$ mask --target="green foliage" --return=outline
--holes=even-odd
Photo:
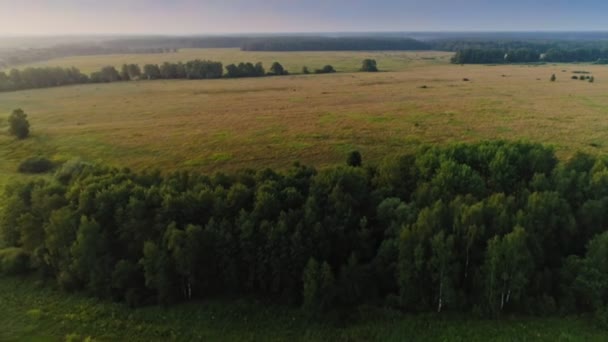
[[[280,63],[276,62],[274,62],[271,67],[270,70],[270,75],[281,76],[279,75],[284,75],[288,74],[288,73]]]
[[[553,82],[557,81],[556,80],[556,75],[554,74],[552,74],[550,81]]]
[[[319,170],[299,165],[280,173],[268,169],[207,176],[188,172],[170,174],[138,173],[76,162],[65,163],[52,178],[11,185],[6,191],[0,219],[0,234],[3,246],[19,249],[29,257],[29,266],[64,289],[85,291],[90,295],[124,301],[133,306],[157,302],[165,305],[183,301],[208,300],[223,296],[257,296],[302,305],[308,312],[320,312],[367,303],[389,302],[408,312],[430,311],[483,312],[498,315],[506,311],[541,314],[556,312],[596,312],[605,303],[603,272],[603,236],[608,218],[608,160],[580,154],[565,163],[558,163],[553,150],[537,144],[495,142],[420,149],[419,153],[389,158],[377,166],[358,167],[360,158],[352,158],[350,165]]]
[[[226,77],[232,78],[253,77],[261,77],[266,75],[265,70],[262,63],[253,64],[251,63],[239,63],[238,65],[232,64],[226,66]]]
[[[376,72],[380,71],[378,69],[376,60],[370,59],[367,59],[363,60],[361,69],[359,69],[363,72]]]
[[[484,270],[486,282],[485,286],[488,303],[488,307],[492,313],[497,314],[503,311],[510,302],[518,300],[524,291],[529,280],[530,273],[534,266],[532,257],[527,247],[527,238],[525,230],[521,227],[515,227],[513,231],[502,237],[496,236],[489,241],[484,266]]]
[[[28,137],[30,133],[30,124],[27,118],[27,114],[21,109],[15,109],[11,114],[8,119],[9,127],[9,134],[13,135],[19,139],[24,139]]]
[[[14,247],[10,247],[5,249],[0,249],[0,274],[9,275],[18,275],[27,273],[30,269],[29,260],[29,255],[24,251],[20,248]]]
[[[315,72],[316,74],[320,74],[335,73],[336,71],[333,66],[329,65],[327,65],[320,69],[316,69]]]

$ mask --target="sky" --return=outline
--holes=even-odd
[[[416,31],[571,31],[608,30],[606,15],[608,8],[608,0],[447,0],[244,0],[6,0],[0,0],[0,35],[159,34],[177,35],[188,34],[320,32]]]

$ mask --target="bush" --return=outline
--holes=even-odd
[[[55,166],[53,162],[43,157],[31,157],[20,164],[18,168],[18,172],[23,173],[33,174],[46,173],[52,170]]]
[[[362,62],[362,66],[361,71],[364,72],[378,72],[377,64],[376,60],[370,59],[366,59]]]
[[[15,136],[19,139],[24,139],[28,137],[30,132],[30,125],[27,119],[27,114],[21,109],[15,109],[9,117],[8,122],[9,120],[9,133]]]
[[[319,74],[334,73],[337,71],[331,65],[327,65],[320,69],[315,70],[315,73]]]
[[[310,74],[310,71],[308,67],[304,66],[302,69],[302,74]]]
[[[29,270],[29,255],[20,248],[12,247],[13,248],[0,249],[0,274],[13,275],[26,274]]]
[[[348,156],[347,161],[347,165],[349,166],[356,167],[360,167],[362,164],[362,157],[359,151],[352,151]]]

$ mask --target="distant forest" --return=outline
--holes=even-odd
[[[434,48],[440,50],[447,50],[457,52],[451,62],[458,64],[492,64],[515,63],[536,63],[543,62],[560,63],[587,62],[604,63],[608,58],[608,41],[585,41],[581,42],[569,41],[550,42],[524,41],[498,41],[494,42],[476,41],[439,41],[434,43]]]
[[[457,52],[454,63],[466,64],[471,63],[513,63],[546,62],[592,62],[608,58],[608,42],[597,35],[590,35],[588,39],[560,39],[558,34],[548,36],[543,39],[537,39],[523,35],[498,35],[495,39],[490,35],[481,35],[470,38],[463,38],[456,35],[419,35],[426,40],[419,40],[393,35],[378,35],[328,37],[324,36],[238,36],[192,37],[139,37],[112,39],[90,43],[82,42],[39,47],[19,48],[15,46],[0,48],[0,68],[4,68],[63,57],[91,55],[145,53],[169,53],[188,48],[239,48],[245,51],[386,51],[432,50]]]
[[[492,318],[509,312],[542,315],[594,312],[608,324],[608,159],[580,154],[560,164],[552,149],[537,144],[495,142],[470,145],[459,144],[444,148],[426,147],[415,153],[387,159],[378,166],[367,166],[357,151],[350,154],[345,165],[319,170],[297,164],[283,172],[265,169],[208,175],[186,172],[163,175],[159,172],[136,173],[126,169],[115,169],[73,161],[62,165],[54,176],[11,185],[7,190],[0,218],[0,271],[9,274],[34,273],[68,291],[84,291],[93,296],[127,302],[133,306],[174,303],[230,296],[253,296],[299,305],[314,313],[366,304],[395,307],[408,312],[472,312]]]

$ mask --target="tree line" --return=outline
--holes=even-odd
[[[265,169],[206,175],[186,171],[163,175],[159,172],[141,173],[71,161],[60,167],[54,177],[9,185],[5,194],[5,202],[0,217],[0,237],[5,249],[0,250],[0,265],[5,273],[35,273],[68,291],[85,291],[91,295],[126,302],[131,305],[164,304],[229,296],[257,296],[302,306],[313,313],[365,304],[380,304],[411,312],[474,312],[492,317],[507,313],[543,314],[596,312],[606,323],[608,298],[608,158],[580,154],[560,163],[551,148],[531,143],[488,142],[419,149],[417,153],[388,158],[377,166],[366,165],[358,153],[351,154],[346,165],[319,170],[298,164],[282,172]]]
[[[452,59],[452,63],[459,64],[492,64],[515,63],[528,63],[549,62],[556,63],[589,62],[594,62],[601,64],[604,60],[608,59],[608,49],[578,48],[572,50],[556,48],[551,48],[547,50],[542,50],[527,48],[512,49],[490,48],[468,48],[457,50],[455,55]]]
[[[90,75],[86,75],[76,68],[45,67],[18,69],[13,69],[9,72],[0,72],[0,91],[9,91],[53,87],[77,84],[118,82],[125,81],[167,79],[215,79],[225,77],[235,78],[240,77],[253,77],[287,75],[288,71],[279,63],[275,62],[267,73],[262,63],[243,63],[227,65],[225,73],[223,63],[203,60],[194,60],[184,63],[147,64],[142,67],[136,64],[125,64],[119,70],[113,66],[106,66]]]
[[[49,60],[59,58],[74,56],[108,55],[113,54],[153,54],[176,53],[180,50],[176,48],[154,46],[154,47],[107,46],[80,44],[64,44],[50,47],[22,49],[0,49],[0,68]]]
[[[169,79],[207,79],[256,77],[289,75],[289,71],[278,62],[274,62],[268,71],[261,62],[254,64],[249,62],[245,63],[231,64],[224,67],[221,62],[202,60],[194,60],[184,63],[147,64],[141,67],[137,64],[124,64],[119,70],[113,66],[106,66],[88,76],[76,68],[44,67],[38,68],[12,69],[8,74],[0,71],[0,92],[53,87],[78,84],[95,83],[107,83],[125,81]],[[377,61],[371,59],[365,59],[362,63],[361,72],[373,72],[378,71]],[[335,68],[331,65],[326,65],[313,71],[316,74],[336,73]],[[308,67],[304,66],[301,72],[303,74],[310,74]]]
[[[248,40],[242,43],[241,50],[246,51],[383,51],[381,50],[389,51],[430,50],[429,44],[416,40],[408,38],[354,37],[338,37],[334,38],[328,37],[263,37]]]

